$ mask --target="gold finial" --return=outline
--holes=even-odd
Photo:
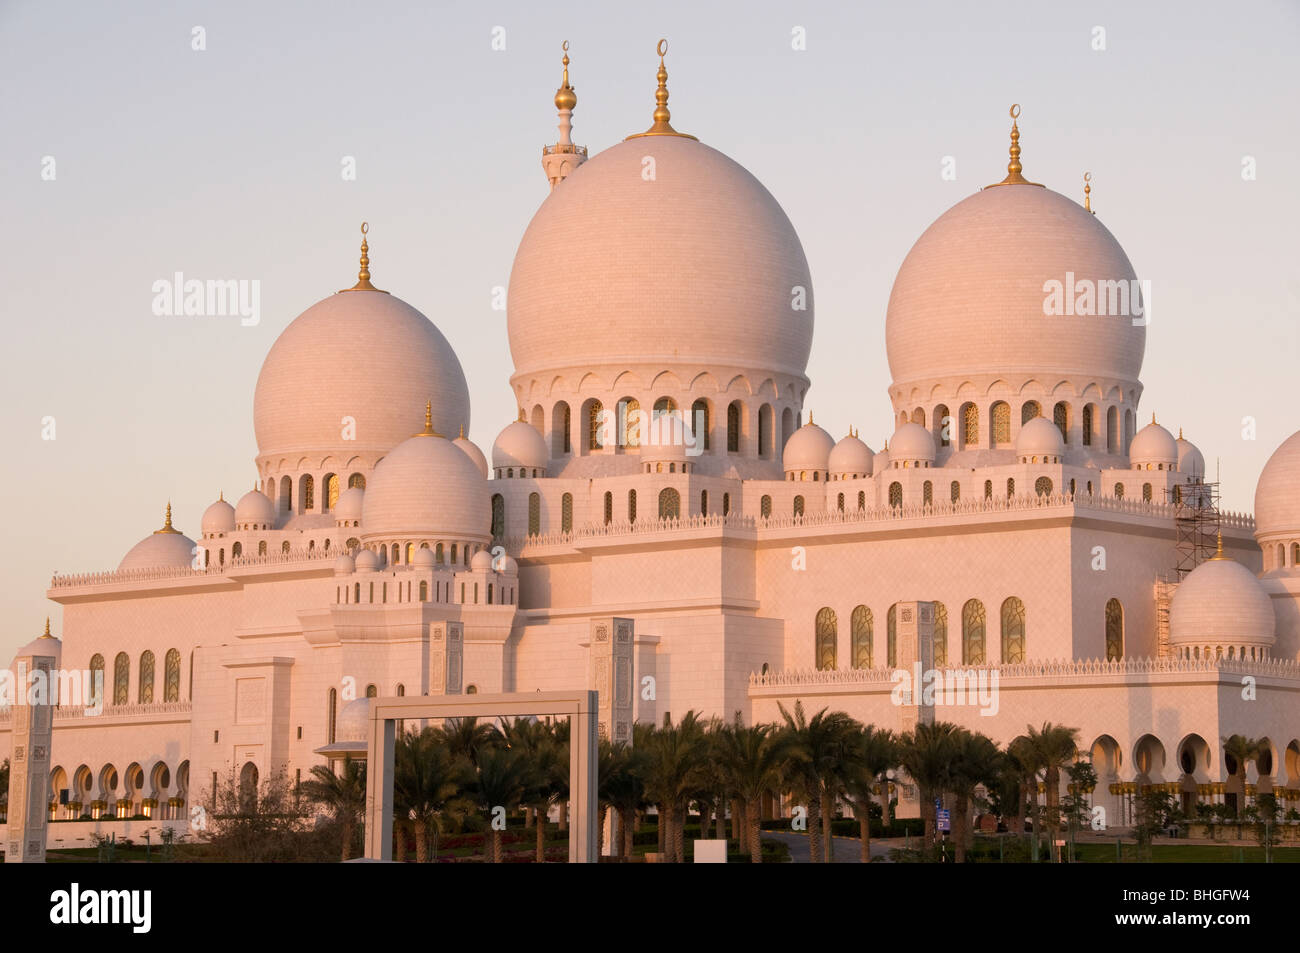
[[[1009,112],[1013,122],[1010,136],[1011,144],[1009,151],[1010,160],[1007,167],[1009,174],[1000,182],[987,187],[1015,184],[1033,185],[1043,188],[1042,184],[1029,182],[1021,174],[1023,168],[1020,162],[1021,149],[1019,145],[1019,133],[1017,121],[1020,111],[1020,104],[1013,104]]]
[[[525,422],[525,412],[523,408],[519,408],[518,413],[517,422]]]
[[[351,288],[341,290],[346,291],[366,290],[384,293],[389,293],[376,288],[370,281],[368,250],[368,242],[366,236],[368,232],[368,222],[362,222],[361,227],[362,239],[358,283]]]
[[[1154,411],[1152,414],[1152,422],[1151,420],[1152,425],[1155,425],[1157,421],[1156,420],[1156,415]]]
[[[667,39],[661,38],[656,48],[661,61],[657,74],[658,86],[655,96],[657,105],[653,115],[654,122],[647,131],[626,137],[625,141],[634,138],[659,135],[671,135],[698,141],[696,136],[677,132],[670,124],[670,112],[667,105],[669,97],[667,86],[667,73],[664,61],[667,49]]]
[[[167,502],[165,514],[165,522],[162,528],[154,532],[155,535],[162,534],[179,534],[179,531],[174,528],[172,524],[171,506],[170,501]]]
[[[1220,560],[1230,558],[1225,555],[1223,548],[1223,540],[1222,531],[1220,530],[1217,534],[1217,542],[1216,553],[1213,559]]]
[[[432,423],[431,400],[426,401],[425,418],[425,423],[424,430],[413,435],[417,437],[422,436],[433,436],[442,437],[443,435],[434,429]]]
[[[1085,185],[1084,189],[1085,197],[1084,208],[1094,214],[1096,213],[1091,211],[1090,200],[1091,185],[1090,187],[1091,176],[1091,172],[1085,172],[1084,177]]]
[[[810,408],[809,414],[808,425],[812,426],[814,423],[812,410]]]
[[[465,435],[463,421],[459,427],[459,439],[464,439]]]
[[[1179,434],[1178,438],[1179,440],[1183,440],[1184,439],[1183,434],[1183,430],[1180,426],[1179,430]]]
[[[573,111],[577,101],[576,92],[570,85],[568,71],[570,60],[567,54],[569,46],[569,41],[565,40],[562,45],[564,55],[562,60],[563,68],[563,75],[561,87],[557,91],[554,101],[557,109]]]
[[[50,626],[50,619],[47,615],[47,618],[45,624],[44,632],[41,638],[48,639],[53,638],[51,633]]]

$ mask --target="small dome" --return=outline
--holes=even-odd
[[[254,489],[243,495],[237,503],[234,512],[236,524],[241,526],[251,524],[258,528],[274,526],[276,519],[275,507],[271,500],[259,490]]]
[[[1203,477],[1205,472],[1205,460],[1200,450],[1193,444],[1184,438],[1181,429],[1176,444],[1178,451],[1177,468],[1180,473],[1197,478]]]
[[[411,563],[414,568],[419,569],[430,569],[434,568],[436,563],[435,554],[433,550],[427,547],[423,547],[415,550]]]
[[[870,447],[854,434],[851,433],[835,444],[828,457],[828,468],[832,474],[860,474],[864,476],[871,476],[874,454]]]
[[[432,434],[409,437],[380,461],[370,479],[364,500],[362,523],[363,539],[395,536],[487,541],[490,522],[489,499],[486,482],[473,461],[443,437]]]
[[[1285,440],[1274,452],[1265,465],[1258,480],[1255,497],[1256,539],[1276,534],[1300,535],[1300,431]]]
[[[379,557],[375,551],[368,549],[362,549],[355,558],[355,568],[357,572],[374,572],[379,570],[380,566],[380,561]]]
[[[476,444],[464,437],[462,429],[461,435],[451,442],[473,461],[485,479],[489,476],[489,469],[486,457]]]
[[[1179,451],[1174,437],[1162,426],[1153,420],[1151,423],[1141,429],[1131,441],[1129,453],[1130,461],[1134,466],[1145,467],[1149,464],[1153,469],[1162,466],[1166,469],[1172,469],[1178,462]]]
[[[44,634],[21,647],[14,653],[13,658],[24,657],[50,657],[55,659],[55,668],[57,668],[61,657],[62,641],[51,635],[49,621],[47,617]]]
[[[512,557],[505,555],[500,573],[507,575],[518,575],[518,566],[517,561]]]
[[[359,742],[364,746],[368,741],[370,725],[370,698],[358,698],[344,705],[340,711],[336,725],[335,736],[338,742]]]
[[[1175,591],[1170,610],[1170,644],[1190,646],[1228,646],[1232,645],[1271,646],[1275,640],[1276,619],[1269,596],[1255,575],[1235,560],[1220,556],[1204,562],[1189,574]]]
[[[640,454],[643,460],[685,461],[688,455],[687,448],[695,446],[694,437],[689,426],[680,413],[675,411],[666,413],[642,415],[642,428]]]
[[[889,442],[891,464],[895,462],[912,463],[918,462],[933,463],[936,452],[933,436],[927,429],[919,424],[910,422],[900,425]]]
[[[493,570],[493,558],[490,552],[486,549],[481,549],[471,557],[470,567],[472,572],[489,572]]]
[[[1053,422],[1042,416],[1038,416],[1028,421],[1022,426],[1016,442],[1016,453],[1018,457],[1039,457],[1060,459],[1064,452],[1064,443],[1059,429]]]
[[[502,430],[494,443],[492,450],[492,465],[494,469],[514,468],[535,469],[542,471],[546,469],[549,455],[542,435],[529,424],[521,420],[517,420]]]
[[[171,523],[171,507],[168,503],[164,525],[135,545],[123,558],[118,567],[118,571],[157,568],[181,568],[193,566],[195,555],[195,542],[174,528]]]
[[[795,471],[825,471],[829,469],[829,458],[835,442],[828,432],[811,421],[794,432],[787,441],[783,453],[783,468],[786,472]]]
[[[883,450],[877,452],[873,455],[872,470],[873,475],[883,472],[890,468],[890,453],[887,441]]]
[[[204,512],[201,519],[201,535],[206,536],[235,531],[235,509],[222,497],[210,504]]]
[[[356,567],[355,561],[347,552],[339,554],[334,563],[334,571],[336,575],[350,575],[355,571]]]
[[[362,515],[365,492],[361,487],[350,487],[342,492],[337,499],[333,508],[333,517],[340,523],[347,523],[360,522]]]

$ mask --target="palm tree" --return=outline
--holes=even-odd
[[[336,774],[332,766],[317,765],[312,767],[310,779],[301,783],[301,794],[310,801],[327,809],[342,826],[342,861],[350,860],[358,821],[366,807],[366,772],[365,763],[345,757],[340,772]]]
[[[929,845],[935,844],[937,829],[936,798],[948,788],[950,779],[949,773],[954,751],[954,735],[960,730],[954,723],[937,722],[930,724],[918,724],[914,730],[903,736],[900,745],[900,764],[918,787],[925,827],[925,842]]]
[[[1237,806],[1237,813],[1239,816],[1245,807],[1247,769],[1249,761],[1258,761],[1265,750],[1262,740],[1247,737],[1240,734],[1234,734],[1221,739],[1224,755],[1235,762],[1234,777],[1239,779],[1241,786],[1241,799]]]
[[[953,735],[953,759],[949,769],[949,786],[954,796],[953,829],[956,863],[965,862],[967,851],[973,839],[973,832],[970,820],[971,803],[976,787],[981,784],[992,785],[1000,762],[1001,754],[994,742],[985,735],[963,729]]]
[[[778,702],[778,708],[784,720],[784,730],[789,748],[800,749],[804,756],[791,766],[790,781],[792,788],[808,797],[810,849],[810,861],[832,860],[830,817],[835,799],[841,788],[843,771],[850,753],[851,740],[860,729],[860,724],[843,712],[832,712],[822,709],[810,719],[806,718],[801,701],[796,701],[793,715]]]
[[[782,767],[791,762],[801,763],[805,755],[801,750],[791,749],[773,724],[758,724],[745,727],[738,713],[734,725],[719,736],[718,757],[729,787],[741,804],[746,816],[746,835],[740,846],[749,851],[751,863],[761,863],[760,814],[762,797],[780,784]]]
[[[706,753],[703,730],[694,710],[687,712],[677,726],[666,724],[652,733],[649,738],[646,778],[646,793],[659,810],[660,828],[664,832],[665,862],[681,862],[684,858],[684,814],[688,799],[696,784],[698,771]]]
[[[866,724],[853,741],[853,755],[847,765],[844,780],[846,795],[852,805],[860,827],[860,861],[867,864],[870,860],[870,810],[876,788],[881,787],[888,801],[888,780],[885,773],[899,764],[898,741],[893,732]]]
[[[617,813],[621,835],[614,847],[616,856],[630,857],[633,851],[636,813],[646,805],[644,774],[647,757],[643,750],[629,746],[624,742],[618,742],[609,746],[608,762],[602,759],[599,779],[600,799]]]
[[[394,762],[394,791],[395,813],[411,822],[415,839],[417,863],[424,863],[430,858],[429,841],[433,837],[433,858],[437,853],[437,837],[448,820],[464,817],[471,803],[464,793],[472,783],[473,775],[467,762],[453,757],[448,747],[442,743],[435,729],[427,728],[420,732],[407,732],[397,743]]]
[[[569,773],[569,752],[555,741],[548,731],[544,736],[537,738],[535,746],[524,753],[529,763],[531,777],[523,798],[524,802],[533,808],[535,816],[536,836],[536,863],[545,863],[545,842],[549,809],[562,792],[567,792]]]
[[[478,775],[473,789],[478,806],[488,814],[487,858],[490,863],[501,863],[503,858],[501,830],[496,826],[501,811],[505,814],[518,807],[526,789],[533,783],[531,768],[527,756],[519,751],[506,748],[485,747],[478,750]]]
[[[1046,801],[1046,823],[1054,838],[1059,829],[1060,821],[1059,803],[1061,770],[1073,761],[1077,754],[1078,730],[1046,722],[1039,731],[1028,725],[1028,743],[1036,754],[1038,763],[1044,773]]]
[[[1015,772],[1018,791],[1014,812],[1009,823],[1009,830],[1018,836],[1023,835],[1025,808],[1031,797],[1036,807],[1036,778],[1041,766],[1038,759],[1038,753],[1027,737],[1021,735],[1008,744],[1007,752],[1010,768]]]
[[[480,724],[476,717],[447,719],[444,725],[438,730],[441,740],[450,750],[453,757],[463,758],[472,764],[477,765],[479,754],[485,749],[499,746],[504,743],[501,733],[491,724]]]

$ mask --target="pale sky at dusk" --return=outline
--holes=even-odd
[[[744,164],[780,201],[801,236],[816,291],[816,322],[807,406],[836,438],[854,425],[876,450],[892,430],[883,324],[893,276],[914,241],[946,208],[1006,174],[1008,105],[1018,101],[1025,176],[1081,201],[1084,170],[1093,172],[1093,208],[1155,291],[1139,418],[1182,429],[1221,470],[1225,508],[1252,510],[1255,481],[1269,453],[1300,426],[1296,394],[1300,304],[1295,223],[1300,220],[1300,5],[1294,2],[973,4],[599,3],[576,0],[561,7],[520,3],[0,3],[3,318],[8,361],[3,383],[7,518],[0,658],[40,633],[47,613],[61,634],[61,608],[43,598],[51,573],[107,570],[160,523],[170,497],[178,528],[197,538],[200,513],[222,491],[232,501],[254,484],[253,390],[262,361],[279,331],[314,302],[355,282],[360,221],[369,220],[372,280],[428,315],[459,353],[473,400],[472,438],[484,451],[515,414],[504,312],[491,309],[492,288],[507,285],[516,244],[547,191],[540,146],[554,141],[561,41],[568,39],[578,100],[572,136],[595,153],[650,125],[659,36],[667,36],[673,124]],[[237,317],[156,317],[152,284],[179,271],[188,277],[260,280],[261,323],[246,328]],[[944,156],[956,158],[956,182],[939,177]],[[356,157],[356,181],[340,176],[343,156]],[[193,27],[206,29],[206,50],[191,49]],[[56,440],[41,439],[44,417],[56,418]],[[791,49],[793,28],[806,30],[807,49]],[[505,28],[505,50],[490,48],[495,26]],[[1106,50],[1092,49],[1095,26],[1105,27]],[[1256,440],[1242,439],[1244,417],[1255,418]],[[1245,156],[1255,158],[1256,179],[1242,179]]]

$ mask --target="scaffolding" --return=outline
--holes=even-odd
[[[1212,557],[1217,549],[1217,538],[1221,529],[1221,519],[1219,507],[1219,483],[1196,480],[1176,485],[1166,490],[1167,501],[1173,505],[1176,536],[1175,545],[1175,565],[1173,582],[1180,582],[1202,562]]]

